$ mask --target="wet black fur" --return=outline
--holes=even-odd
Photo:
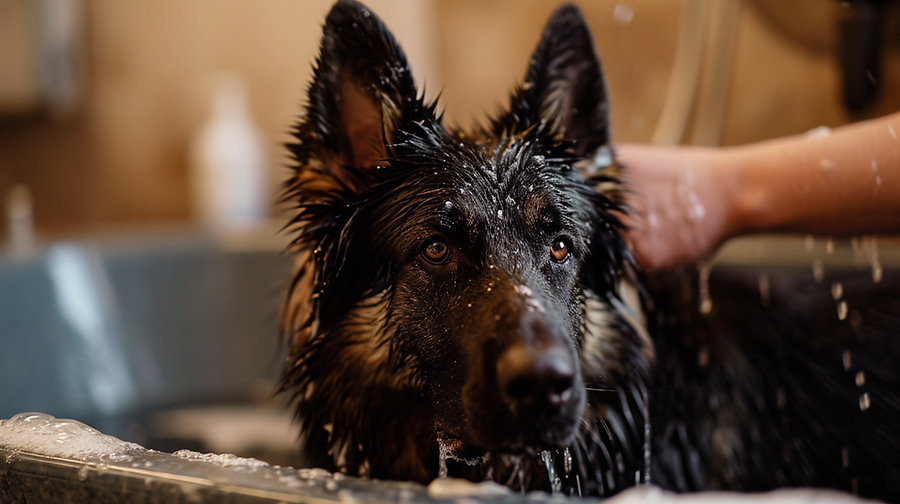
[[[281,387],[295,399],[305,438],[304,449],[314,465],[372,477],[429,481],[438,475],[439,439],[452,440],[456,458],[486,456],[479,464],[449,463],[449,475],[499,481],[516,488],[551,488],[539,451],[550,450],[561,488],[569,493],[608,495],[648,479],[673,489],[730,488],[752,490],[801,485],[833,486],[898,501],[897,487],[882,482],[898,480],[899,437],[887,430],[900,416],[898,375],[888,361],[864,362],[877,395],[868,411],[858,412],[859,390],[840,361],[846,348],[856,355],[883,343],[891,328],[900,327],[895,304],[884,308],[873,329],[821,327],[809,337],[810,314],[764,309],[740,281],[713,276],[713,293],[725,299],[709,316],[698,316],[690,276],[645,279],[649,335],[620,292],[621,284],[639,284],[614,211],[623,211],[618,166],[595,166],[594,154],[609,152],[607,98],[601,67],[588,29],[576,7],[564,6],[553,16],[532,59],[524,84],[513,92],[509,106],[478,131],[467,133],[446,128],[434,105],[419,95],[403,52],[378,18],[359,3],[340,0],[328,15],[306,109],[290,148],[297,166],[285,188],[297,211],[291,223],[298,266],[282,321],[291,354]],[[511,416],[499,398],[492,366],[507,339],[534,328],[567,345],[578,363],[577,390],[558,415]],[[449,246],[449,260],[431,265],[423,253],[436,236]],[[550,259],[550,249],[562,240],[570,254],[561,264]],[[894,356],[900,356],[897,342],[885,343]],[[842,467],[845,445],[851,467]]]

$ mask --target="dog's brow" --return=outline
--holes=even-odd
[[[457,205],[450,201],[446,201],[440,208],[438,216],[438,222],[439,226],[454,231],[462,231],[465,227],[466,219],[462,211]]]
[[[548,224],[552,224],[552,218],[547,215],[548,213],[549,202],[547,198],[543,193],[536,191],[532,191],[525,197],[525,201],[523,205],[523,210],[526,224],[530,227],[543,227]]]

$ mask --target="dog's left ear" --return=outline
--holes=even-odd
[[[494,122],[495,132],[498,136],[518,134],[534,126],[540,127],[542,135],[548,135],[557,140],[573,140],[575,153],[581,157],[591,153],[609,141],[607,95],[601,65],[596,53],[590,31],[579,9],[571,4],[557,10],[548,23],[541,40],[531,59],[531,63],[523,85],[513,93],[509,111]]]

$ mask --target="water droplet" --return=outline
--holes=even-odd
[[[700,201],[699,198],[695,192],[692,191],[688,193],[689,206],[687,213],[688,219],[693,222],[699,222],[704,218],[706,213],[705,208]]]
[[[810,138],[817,138],[826,137],[831,135],[831,130],[829,127],[822,125],[807,131],[805,135]]]
[[[834,300],[838,300],[842,297],[843,291],[842,282],[834,282],[831,287],[831,292]]]
[[[78,470],[77,475],[78,480],[82,482],[86,481],[88,477],[88,468],[87,466],[83,466]]]
[[[845,371],[849,371],[851,369],[852,365],[851,354],[849,350],[845,350],[842,355],[842,359],[843,365]]]
[[[877,237],[873,236],[864,237],[862,241],[862,247],[866,254],[869,263],[872,269],[872,277],[874,282],[878,283],[882,280],[883,274],[882,266],[880,262],[878,250],[878,242]]]
[[[623,25],[627,25],[631,23],[633,19],[635,10],[633,6],[627,4],[621,3],[617,3],[613,10],[613,17],[616,22]]]
[[[857,327],[861,324],[862,320],[861,319],[861,313],[857,310],[852,310],[850,314],[850,321],[852,326]]]
[[[759,276],[759,289],[761,301],[764,306],[768,306],[770,297],[770,280],[768,274],[764,273]]]
[[[834,250],[834,241],[832,237],[828,237],[826,241],[826,252],[828,255],[832,255]]]
[[[888,124],[888,129],[893,139],[896,140],[897,138],[897,136],[892,126],[892,125]]]
[[[868,393],[863,393],[859,399],[859,406],[861,411],[866,411],[870,408],[871,402],[870,397]]]
[[[705,315],[710,313],[713,305],[709,293],[709,278],[712,268],[712,264],[708,262],[702,262],[698,265],[699,271],[699,298],[700,302],[699,307],[700,313]]]
[[[843,447],[841,452],[842,466],[844,468],[848,468],[849,466],[849,451],[847,447]]]
[[[855,376],[855,382],[858,387],[864,386],[865,382],[865,376],[864,371],[859,371]]]
[[[804,243],[805,252],[810,253],[814,250],[815,239],[813,235],[810,234],[805,236]]]
[[[812,269],[814,278],[816,282],[821,282],[824,278],[824,265],[820,259],[815,259],[812,264]]]
[[[841,301],[838,303],[837,310],[839,320],[845,320],[847,316],[848,312],[848,309],[846,301]]]
[[[698,351],[697,360],[698,364],[701,368],[705,368],[708,366],[710,359],[709,349],[705,345],[700,347]]]

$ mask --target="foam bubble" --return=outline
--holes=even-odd
[[[102,433],[78,421],[65,419],[58,419],[50,415],[39,413],[23,413],[14,416],[8,420],[0,421],[0,446],[14,450],[49,456],[82,460],[95,460],[102,459],[120,461],[128,457],[127,451],[146,450],[138,444],[123,441],[117,438]]]

